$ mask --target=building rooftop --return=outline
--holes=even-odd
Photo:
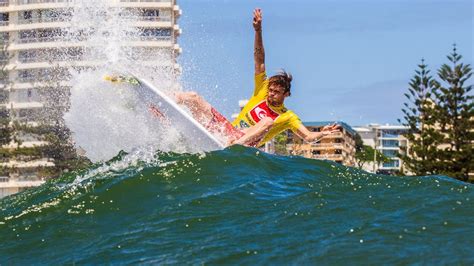
[[[378,124],[368,124],[370,125],[362,126],[356,126],[352,127],[357,131],[361,131],[370,130],[373,128],[382,129],[387,129],[404,130],[408,130],[409,128],[409,127],[402,125],[394,125],[386,124],[382,125]]]

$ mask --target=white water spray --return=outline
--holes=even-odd
[[[111,158],[122,150],[129,152],[140,147],[148,149],[152,147],[163,151],[192,152],[179,143],[179,134],[171,128],[162,128],[151,116],[148,111],[141,108],[135,95],[126,87],[104,81],[103,77],[108,74],[118,73],[130,71],[137,72],[153,82],[159,89],[168,90],[178,87],[170,68],[156,67],[158,65],[165,65],[172,66],[174,62],[169,53],[144,48],[141,55],[156,61],[146,63],[138,58],[136,52],[129,45],[131,40],[143,37],[133,24],[140,19],[128,10],[111,6],[110,0],[77,0],[71,3],[73,9],[71,21],[71,27],[66,31],[71,41],[80,42],[84,49],[83,61],[104,62],[101,67],[90,69],[71,70],[71,106],[65,117],[66,125],[72,130],[75,143],[77,147],[85,151],[87,157],[94,161],[106,160]]]

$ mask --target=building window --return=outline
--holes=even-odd
[[[336,149],[335,152],[335,154],[342,154],[342,150],[340,149]]]
[[[386,168],[397,168],[401,165],[400,164],[399,160],[392,160],[392,161],[385,163],[383,163],[383,167]]]
[[[32,11],[23,11],[23,19],[27,20],[32,18]]]
[[[143,17],[148,18],[159,17],[159,10],[155,9],[146,9],[142,10],[142,15]]]
[[[141,36],[161,36],[171,36],[171,30],[169,29],[154,29],[144,28],[146,29],[142,29],[140,33]]]
[[[320,155],[321,153],[321,151],[315,150],[313,150],[312,153],[314,155]]]
[[[0,21],[9,21],[9,14],[7,13],[1,13],[0,19],[2,20]]]
[[[382,153],[386,156],[390,158],[397,157],[398,153],[398,151],[396,150],[382,150]]]
[[[396,140],[382,140],[382,146],[387,147],[399,147],[399,142]]]

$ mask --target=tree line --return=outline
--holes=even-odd
[[[474,108],[471,77],[473,73],[470,65],[462,62],[462,57],[457,51],[456,45],[453,45],[453,50],[447,57],[448,62],[444,64],[438,69],[435,77],[431,76],[431,71],[423,58],[422,59],[409,83],[408,92],[404,94],[406,101],[402,107],[403,117],[397,121],[407,127],[408,131],[404,136],[408,141],[409,145],[400,148],[402,152],[397,155],[403,162],[404,169],[399,174],[411,173],[417,175],[444,175],[464,181],[474,182],[468,175],[474,172],[474,158],[473,154],[474,136]],[[363,144],[360,135],[356,135],[356,164],[361,169],[365,163],[375,161],[377,165],[391,160],[368,145]]]
[[[417,175],[428,175],[437,174],[446,175],[464,181],[469,181],[469,173],[474,172],[474,158],[473,154],[474,136],[474,96],[472,92],[473,85],[470,79],[473,73],[470,65],[462,62],[462,57],[457,51],[455,44],[451,53],[447,56],[448,62],[442,65],[437,71],[437,75],[433,77],[429,68],[423,58],[410,81],[408,91],[405,95],[406,101],[402,110],[404,117],[398,120],[410,130],[405,136],[411,145],[403,148],[403,152],[399,155],[407,169]]]

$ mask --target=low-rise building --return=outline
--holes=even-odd
[[[400,125],[388,125],[370,124],[366,126],[358,126],[353,128],[361,137],[364,144],[373,148],[378,152],[384,155],[390,159],[390,162],[377,163],[375,157],[373,162],[364,165],[365,170],[376,173],[389,174],[402,173],[405,171],[402,160],[397,156],[403,152],[403,149],[409,148],[409,144],[407,139],[403,135],[407,133],[409,129],[407,127]]]

